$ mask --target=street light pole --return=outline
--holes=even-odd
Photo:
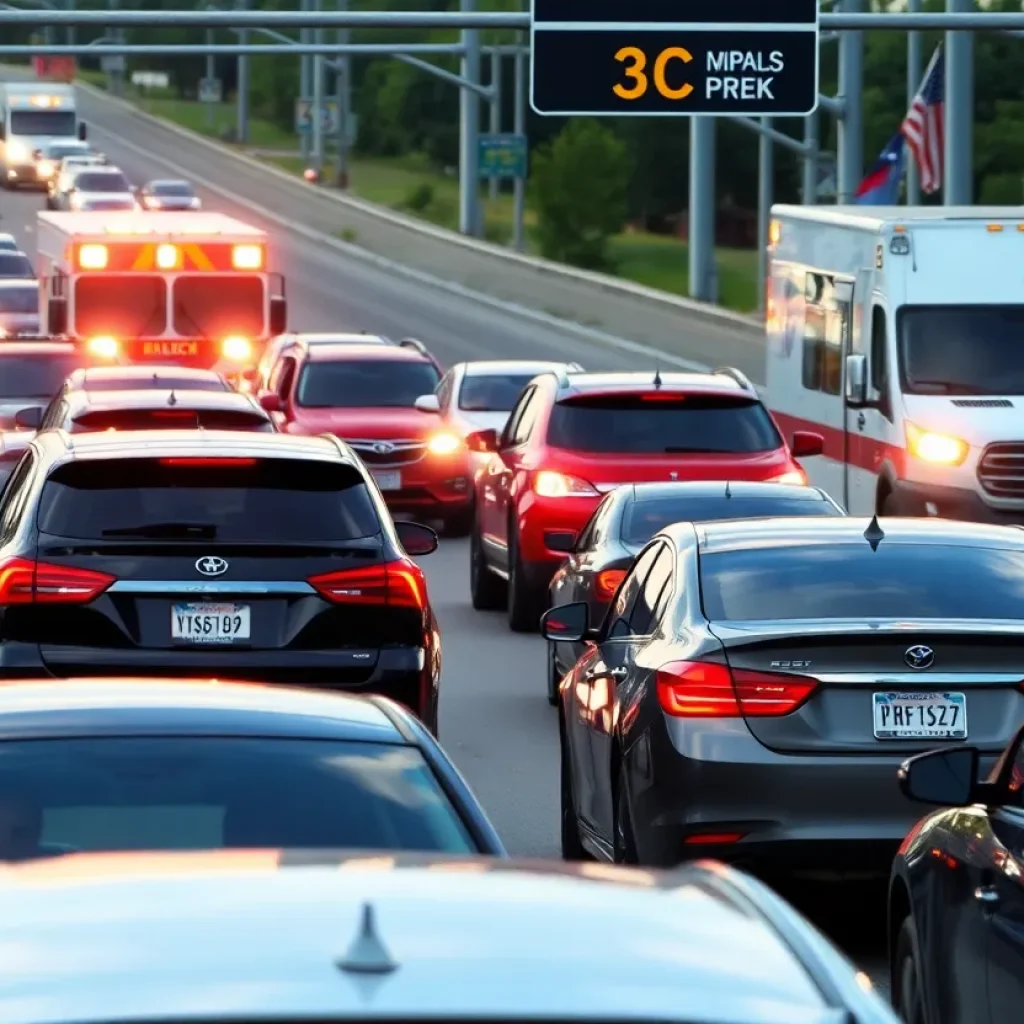
[[[352,130],[351,89],[351,57],[341,56],[336,67],[336,99],[338,115],[337,161],[335,171],[335,184],[337,188],[347,190],[349,186],[349,144]],[[336,30],[336,41],[340,47],[346,45],[350,42],[350,31],[346,28]],[[337,10],[344,11],[348,9],[348,0],[337,0]]]

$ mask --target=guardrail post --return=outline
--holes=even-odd
[[[945,86],[944,164],[943,201],[945,205],[970,205],[973,200],[973,105],[974,96],[973,37],[971,32],[946,31],[945,40],[946,77]],[[973,13],[975,9],[973,0],[947,0],[947,13]]]
[[[463,87],[460,91],[460,206],[459,229],[462,234],[479,237],[481,233],[479,213],[480,206],[479,155],[478,149],[479,141],[480,100],[476,90]],[[464,50],[461,62],[461,76],[467,83],[478,84],[480,80],[480,34],[478,29],[464,29],[462,35]],[[465,12],[475,12],[476,0],[460,0],[460,11]]]
[[[863,32],[858,30],[846,30],[839,35],[839,89],[843,110],[838,125],[837,180],[837,202],[841,204],[850,202],[861,180],[864,170],[863,147],[863,55],[864,45]],[[861,12],[863,0],[843,0],[842,13],[856,14]]]

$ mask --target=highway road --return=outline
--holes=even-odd
[[[440,739],[474,788],[513,854],[557,857],[558,752],[555,714],[544,698],[544,648],[540,638],[510,634],[503,615],[474,613],[468,599],[468,550],[464,541],[443,541],[440,549],[422,562],[443,631],[444,669]],[[293,330],[360,330],[421,339],[445,363],[475,358],[559,358],[577,360],[589,369],[639,369],[645,361],[637,354],[586,341],[569,330],[538,326],[398,277],[314,243],[254,214],[243,202],[226,200],[223,192],[243,193],[245,178],[221,174],[218,191],[198,188],[207,207],[236,215],[272,232],[277,269],[285,274]],[[178,177],[194,158],[204,176],[215,173],[196,147],[93,100],[86,111],[92,140],[138,184],[156,177]],[[803,908],[843,945],[879,986],[885,986],[883,920],[858,908],[853,926],[844,911],[822,920],[811,898]],[[38,193],[0,193],[0,230],[13,232],[31,255],[34,251],[34,219],[44,202]],[[758,359],[749,339],[738,334],[722,343],[747,373],[758,379]],[[720,344],[705,328],[695,328],[704,349]]]

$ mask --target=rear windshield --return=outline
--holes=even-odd
[[[186,275],[178,277],[173,286],[173,323],[175,332],[183,337],[222,338],[230,336],[258,337],[264,333],[265,312],[264,308],[265,286],[261,276],[230,276],[222,275]]]
[[[519,375],[485,376],[474,376],[464,378],[459,397],[459,408],[464,411],[487,412],[510,412],[522,391],[537,374],[521,374]]]
[[[622,540],[629,544],[644,544],[662,529],[676,522],[777,517],[842,515],[831,503],[818,499],[772,498],[704,496],[700,497],[654,499],[628,504],[623,519]]]
[[[182,182],[153,182],[149,187],[150,192],[156,195],[183,197],[190,197],[194,195],[194,191],[188,183]]]
[[[0,313],[16,313],[25,314],[38,313],[39,303],[39,295],[38,286],[34,284],[28,284],[23,287],[20,285],[8,288],[0,288]]]
[[[228,848],[371,849],[468,854],[476,851],[464,826],[420,752],[411,748],[370,743],[296,739],[157,737],[27,740],[5,743],[0,765],[0,827],[0,860],[21,860],[79,852],[202,850]]]
[[[214,391],[219,392],[233,390],[226,380],[215,376],[205,377],[177,377],[154,374],[147,376],[103,377],[85,376],[82,389],[88,392],[105,391],[134,390]]]
[[[7,278],[23,278],[30,279],[36,277],[31,262],[24,253],[3,251],[0,254],[0,277]]]
[[[86,539],[149,537],[190,540],[203,539],[240,542],[283,541],[295,538],[295,524],[300,524],[303,542],[336,542],[378,534],[377,512],[360,473],[353,466],[286,459],[238,460],[234,465],[213,459],[198,463],[138,458],[75,462],[59,467],[44,485],[38,516],[39,529],[47,534]]]
[[[296,398],[300,406],[310,408],[325,408],[412,407],[418,397],[433,393],[440,378],[434,366],[428,362],[373,361],[310,362],[304,367],[299,382]]]
[[[888,544],[883,540],[874,553],[867,543],[748,549],[704,554],[699,561],[703,607],[709,620],[776,620],[836,618],[866,620],[893,618],[909,621],[925,618],[982,620],[1024,620],[1024,552],[943,545]]]
[[[5,356],[0,345],[0,399],[29,397],[49,400],[61,387],[66,377],[76,369],[79,361],[74,354],[43,354],[28,356]]]
[[[548,429],[548,443],[557,448],[602,454],[724,453],[739,454],[769,451],[781,447],[783,442],[766,410],[759,402],[724,401],[716,397],[690,396],[678,402],[654,396],[626,396],[555,404]]]
[[[83,171],[75,176],[73,185],[78,191],[86,193],[127,193],[131,191],[131,184],[124,175],[119,172],[103,171]]]
[[[164,334],[167,321],[167,282],[159,277],[142,274],[104,274],[97,275],[81,275],[74,283],[74,328],[77,335],[84,338],[107,335],[122,338],[154,337]]]
[[[261,416],[254,412],[223,410],[116,409],[84,413],[73,420],[73,431],[78,432],[112,430],[135,430],[200,428],[211,430],[236,430],[254,432],[276,432],[273,423],[265,416]]]

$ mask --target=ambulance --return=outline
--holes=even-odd
[[[1024,524],[1024,209],[971,207],[825,207],[773,206],[769,234],[766,328],[766,402],[783,429],[813,431],[824,438],[824,454],[805,465],[812,483],[828,490],[851,514],[929,516],[992,523]]]
[[[268,338],[286,331],[287,309],[282,276],[268,272],[268,238],[265,232],[222,214],[203,212],[139,212],[40,212],[37,223],[38,276],[40,281],[40,333],[65,338],[82,346],[92,358],[119,363],[158,363],[210,368],[240,379],[255,366]]]
[[[0,85],[0,182],[6,190],[26,183],[38,187],[40,180],[37,170],[40,152],[52,143],[86,139],[86,126],[77,117],[74,89],[72,85],[35,82],[8,82]]]

